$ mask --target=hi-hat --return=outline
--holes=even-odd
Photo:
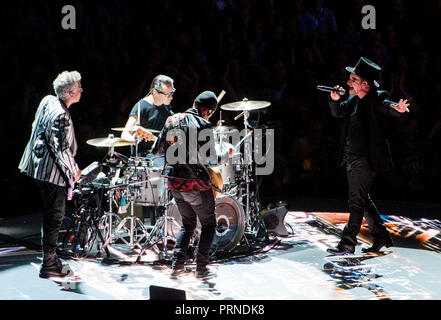
[[[138,128],[138,127],[142,129],[146,130],[152,133],[158,133],[161,131],[157,130],[144,128],[141,126],[135,126],[134,129]],[[118,131],[124,131],[125,128],[123,127],[117,127],[115,128],[111,128],[111,130]]]
[[[87,141],[87,144],[97,147],[118,147],[129,146],[134,144],[134,142],[127,141],[120,138],[108,137],[104,138],[99,138],[91,139]]]
[[[267,107],[271,104],[270,102],[266,101],[250,101],[245,98],[243,101],[240,101],[223,105],[222,104],[221,109],[229,111],[248,111],[260,109]]]

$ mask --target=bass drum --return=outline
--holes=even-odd
[[[245,231],[245,225],[246,223],[244,210],[237,200],[229,196],[220,196],[215,200],[216,228],[211,250],[218,252],[229,252],[233,250],[242,238]],[[182,219],[177,207],[175,200],[173,199],[168,208],[167,213],[168,218],[167,225],[168,235],[175,240],[182,225]],[[195,234],[198,238],[201,231],[201,225],[198,219]]]

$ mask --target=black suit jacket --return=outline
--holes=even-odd
[[[368,152],[368,159],[373,170],[378,173],[392,170],[394,166],[393,164],[386,132],[387,130],[387,117],[397,117],[403,115],[389,105],[396,103],[390,100],[390,95],[387,91],[379,90],[371,90],[363,99],[363,107],[368,109],[363,111],[365,111],[365,123]],[[333,117],[340,118],[344,120],[342,133],[340,150],[338,160],[340,165],[344,165],[344,146],[350,114],[354,110],[355,104],[359,104],[360,100],[357,96],[350,96],[346,101],[334,101],[329,97],[329,106]]]

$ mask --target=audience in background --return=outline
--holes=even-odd
[[[36,195],[16,168],[30,131],[35,106],[48,89],[47,81],[63,70],[74,69],[84,74],[85,94],[80,105],[71,113],[76,123],[81,123],[76,132],[79,148],[77,159],[81,168],[104,157],[106,150],[86,145],[86,139],[108,136],[112,127],[122,127],[131,107],[146,90],[154,74],[164,73],[175,79],[176,92],[174,102],[175,113],[187,109],[196,93],[206,90],[227,92],[220,105],[244,99],[271,101],[271,107],[251,114],[257,125],[276,123],[277,159],[283,165],[274,176],[264,178],[269,184],[284,175],[285,179],[276,183],[286,196],[345,196],[345,187],[336,185],[334,177],[340,174],[335,165],[335,152],[339,126],[327,111],[327,95],[316,90],[316,85],[344,85],[346,74],[343,68],[362,56],[369,57],[383,68],[382,86],[392,93],[392,98],[406,98],[412,101],[408,117],[390,123],[398,143],[392,146],[397,167],[393,176],[394,188],[375,198],[390,198],[392,193],[397,199],[423,201],[438,199],[440,175],[440,93],[441,52],[439,42],[433,41],[433,30],[441,30],[441,1],[416,2],[401,0],[373,1],[377,16],[375,30],[364,30],[361,25],[363,1],[205,0],[192,1],[191,7],[184,1],[141,2],[117,0],[107,1],[71,1],[76,10],[76,30],[64,30],[61,26],[61,7],[49,1],[18,0],[2,9],[0,27],[6,31],[0,46],[3,75],[0,80],[6,111],[0,121],[3,150],[7,150],[0,190],[11,201],[21,199],[23,192]],[[223,111],[222,118],[230,125],[241,126],[241,121],[233,121],[234,113]],[[34,209],[31,203],[15,210],[26,212]],[[213,124],[218,120],[218,112],[213,118]]]

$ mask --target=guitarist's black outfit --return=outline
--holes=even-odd
[[[186,153],[187,158],[184,164],[179,163],[170,165],[166,158],[166,163],[164,175],[168,176],[168,185],[176,202],[179,212],[182,217],[182,226],[177,237],[173,254],[172,273],[178,274],[183,271],[188,247],[189,243],[197,224],[197,216],[201,224],[201,232],[196,255],[196,277],[203,277],[209,273],[207,266],[209,262],[209,254],[214,236],[216,224],[215,209],[215,201],[212,189],[210,174],[204,164],[189,164],[190,151],[189,146],[190,131],[195,130],[198,135],[201,130],[211,128],[211,123],[203,118],[197,108],[191,108],[182,113],[178,113],[168,118],[153,148],[153,154],[165,154],[170,145],[166,138],[169,131],[173,129],[181,129],[186,141],[178,140],[173,143],[186,143]],[[208,109],[215,110],[217,105],[217,101],[213,102],[216,98],[213,93],[212,103],[202,101],[202,105]],[[214,144],[214,139],[211,135],[210,139]],[[196,145],[199,151],[200,145]]]

